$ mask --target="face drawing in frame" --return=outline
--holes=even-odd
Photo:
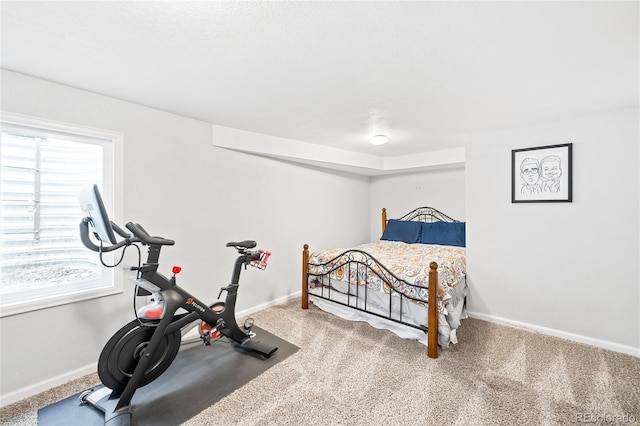
[[[572,202],[572,143],[566,144],[544,146],[512,150],[512,202]]]
[[[534,158],[525,158],[520,165],[520,175],[523,182],[521,188],[521,194],[540,194],[543,188],[539,182],[540,178],[540,168],[538,160]]]
[[[540,164],[542,181],[542,191],[545,192],[556,193],[560,192],[560,178],[562,174],[561,159],[555,155],[551,155],[542,159]]]

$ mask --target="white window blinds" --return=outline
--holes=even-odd
[[[113,285],[110,274],[105,273],[96,253],[90,251],[81,244],[79,237],[79,224],[82,218],[78,195],[81,190],[95,183],[102,188],[104,184],[104,157],[110,152],[104,148],[110,141],[85,135],[69,134],[49,130],[44,126],[19,126],[3,123],[0,142],[0,277],[2,306],[25,302]]]

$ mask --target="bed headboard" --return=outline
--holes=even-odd
[[[437,222],[448,222],[455,223],[460,221],[454,219],[434,208],[430,207],[419,207],[399,218],[398,220],[414,221],[430,223]],[[384,233],[387,223],[387,217],[386,208],[382,208],[382,232]]]

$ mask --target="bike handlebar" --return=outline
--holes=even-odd
[[[135,236],[143,242],[148,245],[174,245],[176,241],[159,237],[153,237],[139,224],[135,224],[130,222],[126,224],[126,228],[130,230],[134,236]]]
[[[130,238],[131,235],[121,228],[115,223],[112,221],[110,221],[112,228],[117,234],[124,238]]]
[[[109,252],[131,244],[137,242],[142,242],[148,245],[173,245],[176,243],[172,240],[159,237],[152,237],[141,225],[132,223],[127,223],[126,227],[132,232],[129,234],[111,221],[111,224],[116,233],[125,239],[113,245],[103,246],[98,246],[91,240],[90,236],[91,232],[89,228],[91,220],[90,218],[84,218],[80,224],[80,238],[84,246],[93,251],[98,252]]]
[[[90,238],[90,233],[89,226],[90,218],[84,218],[80,224],[80,232],[81,242],[89,249],[96,252],[109,252],[131,244],[131,239],[126,239],[116,244],[107,246],[96,246]]]

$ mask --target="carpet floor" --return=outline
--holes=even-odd
[[[458,334],[460,343],[445,351],[435,360],[427,358],[425,347],[416,342],[400,339],[388,331],[375,329],[364,323],[346,321],[326,313],[311,305],[308,311],[301,310],[296,300],[252,314],[257,325],[299,347],[299,351],[186,422],[186,426],[207,425],[426,425],[556,425],[585,423],[594,424],[640,424],[640,358],[630,356],[535,333],[475,319],[464,320]],[[2,425],[35,425],[37,408],[78,392],[96,383],[97,375],[89,375],[42,394],[0,409]]]

